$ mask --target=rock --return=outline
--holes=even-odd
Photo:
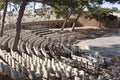
[[[106,80],[104,76],[100,75],[99,75],[97,80]]]

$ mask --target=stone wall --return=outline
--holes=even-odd
[[[63,24],[64,20],[50,20],[48,21],[42,21],[30,22],[22,23],[21,27],[24,29],[31,29],[43,27],[49,27],[53,28],[54,27],[61,28],[62,24]],[[88,19],[84,18],[86,17],[81,16],[78,20],[76,27],[77,26],[78,27],[83,26],[81,27],[85,26],[83,27],[89,26],[96,27],[100,27],[100,23],[94,19],[90,19],[92,20]],[[102,21],[102,27],[111,28],[120,28],[120,19],[113,21],[106,20],[108,21]],[[72,17],[68,22],[67,27],[71,27],[73,22],[74,22],[74,18]],[[15,28],[15,25],[9,25],[11,26],[7,25],[8,26],[10,27],[5,27],[5,31],[7,29],[11,29]]]
[[[81,16],[78,20],[77,26],[87,26],[100,27],[100,22],[94,19],[90,19],[92,20],[88,19],[84,18],[86,17]],[[112,21],[109,20],[103,21],[102,22],[102,27],[111,28],[120,28],[120,19]]]
[[[55,28],[53,27],[61,28],[61,27],[63,24],[64,20],[51,20],[49,21],[42,21],[30,22],[22,23],[21,26],[22,29],[32,29],[44,27],[50,28],[48,27]],[[15,28],[15,24],[10,24],[12,25],[6,25],[5,30],[10,29],[14,29]],[[70,27],[72,24],[74,20],[72,17],[71,19],[69,19],[67,23],[67,27]]]
[[[32,29],[36,28],[45,27],[50,28],[48,27],[55,28],[53,27],[61,28],[61,27],[63,24],[64,20],[53,20],[49,21],[42,21],[34,22],[22,23],[22,26],[20,26],[24,29]],[[67,27],[71,26],[72,22],[73,24],[74,19],[70,19],[67,23]]]

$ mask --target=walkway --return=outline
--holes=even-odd
[[[112,55],[119,57],[118,56],[120,57],[120,33],[111,33],[107,34],[102,37],[94,39],[87,40],[85,41],[80,42],[76,45],[79,45],[80,48],[85,49],[93,50],[103,53],[107,53],[105,54],[109,55],[107,54]]]

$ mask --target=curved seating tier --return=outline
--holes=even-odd
[[[91,73],[97,73],[97,68],[99,64],[97,63],[103,64],[106,62],[110,62],[111,59],[97,55],[90,53],[84,51],[83,53],[79,52],[81,55],[82,56],[78,56],[74,54],[69,46],[66,45],[68,44],[67,41],[65,39],[69,39],[73,40],[73,37],[68,37],[70,36],[64,37],[66,36],[62,37],[61,33],[57,33],[49,30],[50,29],[44,29],[46,30],[42,30],[24,31],[26,30],[21,31],[20,39],[18,44],[17,48],[19,52],[14,52],[12,51],[14,42],[14,35],[12,36],[14,30],[10,31],[6,31],[4,35],[0,40],[1,43],[0,46],[3,45],[8,46],[6,47],[10,48],[10,52],[6,52],[6,50],[1,50],[2,48],[0,50],[0,71],[1,71],[12,78],[14,80],[23,80],[27,77],[31,80],[39,80],[43,79],[58,80],[79,80],[83,79],[86,80],[98,80],[98,78],[103,78],[105,77],[101,75],[99,75],[103,77],[98,77],[88,74]],[[71,57],[62,55],[60,54],[66,54],[66,52]],[[58,56],[58,54],[60,58],[56,58],[53,56]],[[94,77],[91,79],[90,78],[92,76]],[[5,48],[4,48],[2,49],[7,49]],[[19,53],[20,51],[21,55]],[[63,41],[60,40],[62,40],[63,38]]]
[[[11,37],[7,36],[3,36],[1,40],[0,38],[0,48],[3,49],[8,49],[7,45],[9,40]]]
[[[36,55],[38,55],[38,56],[42,57],[43,54],[41,53],[38,47],[39,47],[44,40],[43,38],[39,38],[39,39],[35,41],[33,45],[33,49]]]

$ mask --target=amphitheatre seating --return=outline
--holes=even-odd
[[[8,30],[4,32],[4,35],[7,35],[11,33],[11,34],[15,33],[15,32],[14,28],[13,30]]]
[[[33,44],[35,40],[40,39],[38,38],[40,37],[34,36],[26,42],[26,49],[28,54],[34,54],[34,53],[32,49],[32,44]]]
[[[29,33],[21,37],[21,40],[28,40],[29,38],[33,38],[31,37],[36,35]]]
[[[17,46],[19,51],[22,52],[26,52],[27,51],[26,48],[26,43],[29,39],[33,38],[31,37],[35,35],[31,34],[28,34],[28,37],[27,35],[27,33],[25,36],[21,37],[21,39],[19,41],[18,46]],[[29,53],[28,52],[28,54],[29,54]]]
[[[11,55],[4,51],[0,51],[0,54],[2,58],[5,60],[5,62],[7,62],[8,63],[8,65],[6,63],[3,62],[4,64],[3,68],[4,68],[4,73],[12,77],[12,79],[14,79],[14,80],[21,80],[20,78],[22,78],[25,79],[25,75],[20,73],[21,73],[14,70],[12,68],[15,68],[15,64],[16,63],[15,60],[12,57]],[[21,75],[24,75],[24,76],[21,76]],[[8,65],[10,65],[9,67]],[[6,57],[6,56],[8,56]],[[11,66],[11,67],[10,67]]]
[[[24,52],[25,52],[23,47],[24,41],[23,41],[20,39],[17,47],[20,53],[21,51],[21,53]]]
[[[23,64],[18,66],[21,66],[18,68],[21,68],[21,71],[18,70],[20,69],[16,69],[19,67],[15,66],[15,64],[21,64],[19,59],[16,59],[21,56],[17,53],[13,52],[11,53],[13,56],[6,54],[5,55],[7,55],[12,58],[12,62],[9,63],[12,64],[12,65],[3,68],[3,72],[4,70],[4,68],[8,71],[5,72],[9,73],[6,75],[11,75],[11,76],[14,80],[18,80],[25,79],[26,75],[27,74],[28,74],[30,79],[36,79],[38,80],[42,78],[50,79],[54,80],[53,79],[59,78],[57,79],[63,78],[67,80],[69,78],[73,76],[75,76],[74,79],[75,80],[77,77],[77,79],[84,78],[88,75],[82,70],[78,70],[77,68],[74,68],[63,62],[59,61],[55,61],[55,59],[49,60],[51,59],[45,58],[45,60],[43,60],[38,57],[34,55],[32,58],[26,54],[23,54],[27,56],[25,57],[21,57],[21,59],[24,59],[22,63]],[[4,54],[5,53],[1,53],[2,51],[0,53],[0,55],[3,57],[4,57]],[[2,65],[0,62],[0,69],[2,69],[1,66]],[[3,58],[5,60],[7,60],[7,58]],[[24,63],[24,61],[26,62],[28,63]],[[3,60],[2,62],[4,63]],[[31,66],[29,65],[32,64]]]
[[[71,54],[69,55],[73,54],[72,51],[63,44],[62,45],[64,50],[68,52],[69,53]]]
[[[46,35],[54,33],[55,32],[46,32],[38,34],[38,36],[43,37],[41,36]]]
[[[41,31],[37,31],[33,33],[33,34],[37,35],[41,33],[48,32],[52,32],[52,30],[39,30]]]
[[[43,38],[39,38],[39,39],[35,41],[33,45],[33,49],[36,55],[40,56],[41,57],[44,55],[40,52],[39,47],[44,40]]]
[[[104,57],[96,54],[91,53],[87,52],[89,53],[85,52],[86,55],[89,55],[87,57],[88,59],[93,61],[96,62],[97,62],[98,60],[99,64],[104,64],[105,62],[110,63],[111,63],[111,58]]]
[[[9,38],[8,47],[9,49],[13,49],[14,39],[14,38],[13,36],[10,40]]]
[[[20,52],[24,52],[24,44],[25,42],[29,36],[29,35],[25,37],[24,37],[24,39],[23,38],[22,36],[21,39],[19,40],[19,43],[18,43],[18,49]],[[25,40],[24,40],[25,39]]]
[[[55,32],[51,34],[44,35],[45,37],[53,39],[58,39],[56,40],[60,41],[61,36],[62,35],[56,32]]]
[[[40,28],[42,29],[32,30],[31,33],[33,33],[39,31],[49,31],[49,29],[47,28]]]
[[[44,32],[43,30],[29,31],[25,31],[23,30],[20,37],[19,43],[17,47],[19,52],[23,53],[21,55],[17,52],[13,52],[12,49],[14,41],[14,34],[13,36],[11,35],[15,33],[9,32],[4,35],[6,37],[0,38],[1,43],[3,39],[3,43],[1,44],[8,44],[8,48],[10,48],[11,52],[6,52],[6,50],[1,50],[0,48],[0,70],[7,75],[9,75],[12,79],[17,80],[22,80],[26,78],[27,75],[31,80],[35,80],[48,79],[55,80],[60,79],[67,80],[71,78],[73,78],[73,80],[78,80],[82,79],[89,78],[89,76],[86,71],[85,69],[87,69],[96,67],[96,64],[94,67],[94,63],[96,63],[99,61],[110,61],[110,59],[104,58],[100,57],[102,56],[94,55],[94,56],[89,53],[83,54],[80,58],[80,56],[71,55],[72,59],[71,61],[66,61],[68,60],[67,58],[63,60],[62,58],[59,62],[59,60],[54,59],[54,57],[51,58],[51,55],[54,56],[54,50],[50,53],[47,52],[47,47],[52,48],[54,47],[52,46],[54,43],[54,46],[59,48],[62,46],[63,46],[63,50],[70,54],[72,54],[72,50],[70,50],[66,45],[67,43],[68,42],[63,39],[62,43],[61,40],[63,37],[61,34],[53,32]],[[72,60],[77,62],[81,64],[86,68],[84,69],[73,66],[71,63]],[[73,39],[73,37],[65,37],[65,39],[69,39]],[[8,35],[9,33],[9,36],[6,36],[6,35]],[[69,41],[71,42],[73,40]],[[73,64],[75,65],[77,63]],[[61,44],[63,45],[58,45]],[[97,80],[96,78],[95,80]]]
[[[45,49],[46,45],[47,47],[48,41],[49,40],[46,40],[42,42],[41,47],[41,51],[45,57],[50,58],[50,57],[47,53]]]
[[[0,41],[0,48],[3,49],[7,49],[7,45],[10,38],[9,36],[3,36],[2,40],[1,38]]]
[[[72,55],[72,57],[73,59],[81,62],[87,64],[88,62],[88,65],[93,66],[93,62],[92,62],[89,60],[85,58],[76,56],[74,55]]]

